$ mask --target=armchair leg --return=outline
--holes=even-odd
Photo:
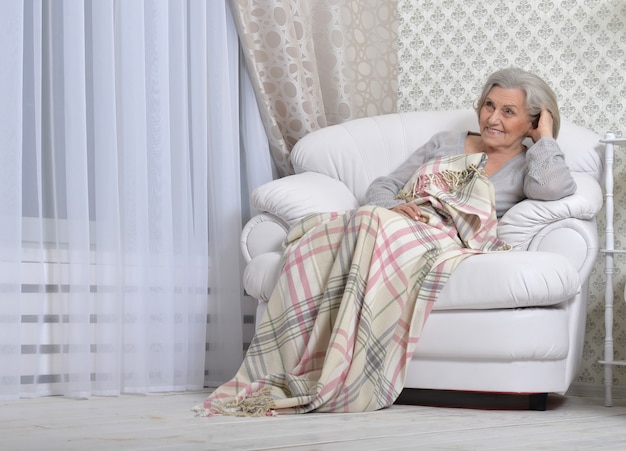
[[[538,411],[545,411],[547,408],[547,403],[548,393],[535,393],[529,395],[529,410]]]

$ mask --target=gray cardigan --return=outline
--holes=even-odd
[[[510,160],[500,170],[488,177],[494,186],[497,218],[499,218],[511,207],[525,198],[540,200],[557,200],[575,192],[576,186],[559,145],[551,138],[542,138],[523,153]],[[449,131],[436,134],[425,144],[414,152],[406,161],[387,176],[380,177],[374,180],[367,190],[368,204],[391,208],[404,202],[395,198],[400,189],[402,189],[414,173],[423,163],[436,157],[460,154],[464,153],[468,131]]]

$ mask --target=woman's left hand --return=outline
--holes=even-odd
[[[552,114],[545,108],[541,111],[537,127],[531,129],[528,135],[535,142],[544,137],[553,137],[553,119]]]

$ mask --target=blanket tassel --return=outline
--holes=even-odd
[[[271,387],[266,387],[256,392],[250,394],[243,398],[230,400],[221,404],[217,404],[213,406],[208,416],[216,415],[220,415],[242,417],[255,417],[272,416],[271,412],[273,403],[273,399],[270,394]]]

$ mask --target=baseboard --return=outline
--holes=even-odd
[[[573,383],[570,387],[566,394],[571,396],[590,397],[604,398],[605,394],[605,386],[600,384],[577,383]],[[622,399],[626,398],[626,386],[612,386],[612,397],[615,399]]]

